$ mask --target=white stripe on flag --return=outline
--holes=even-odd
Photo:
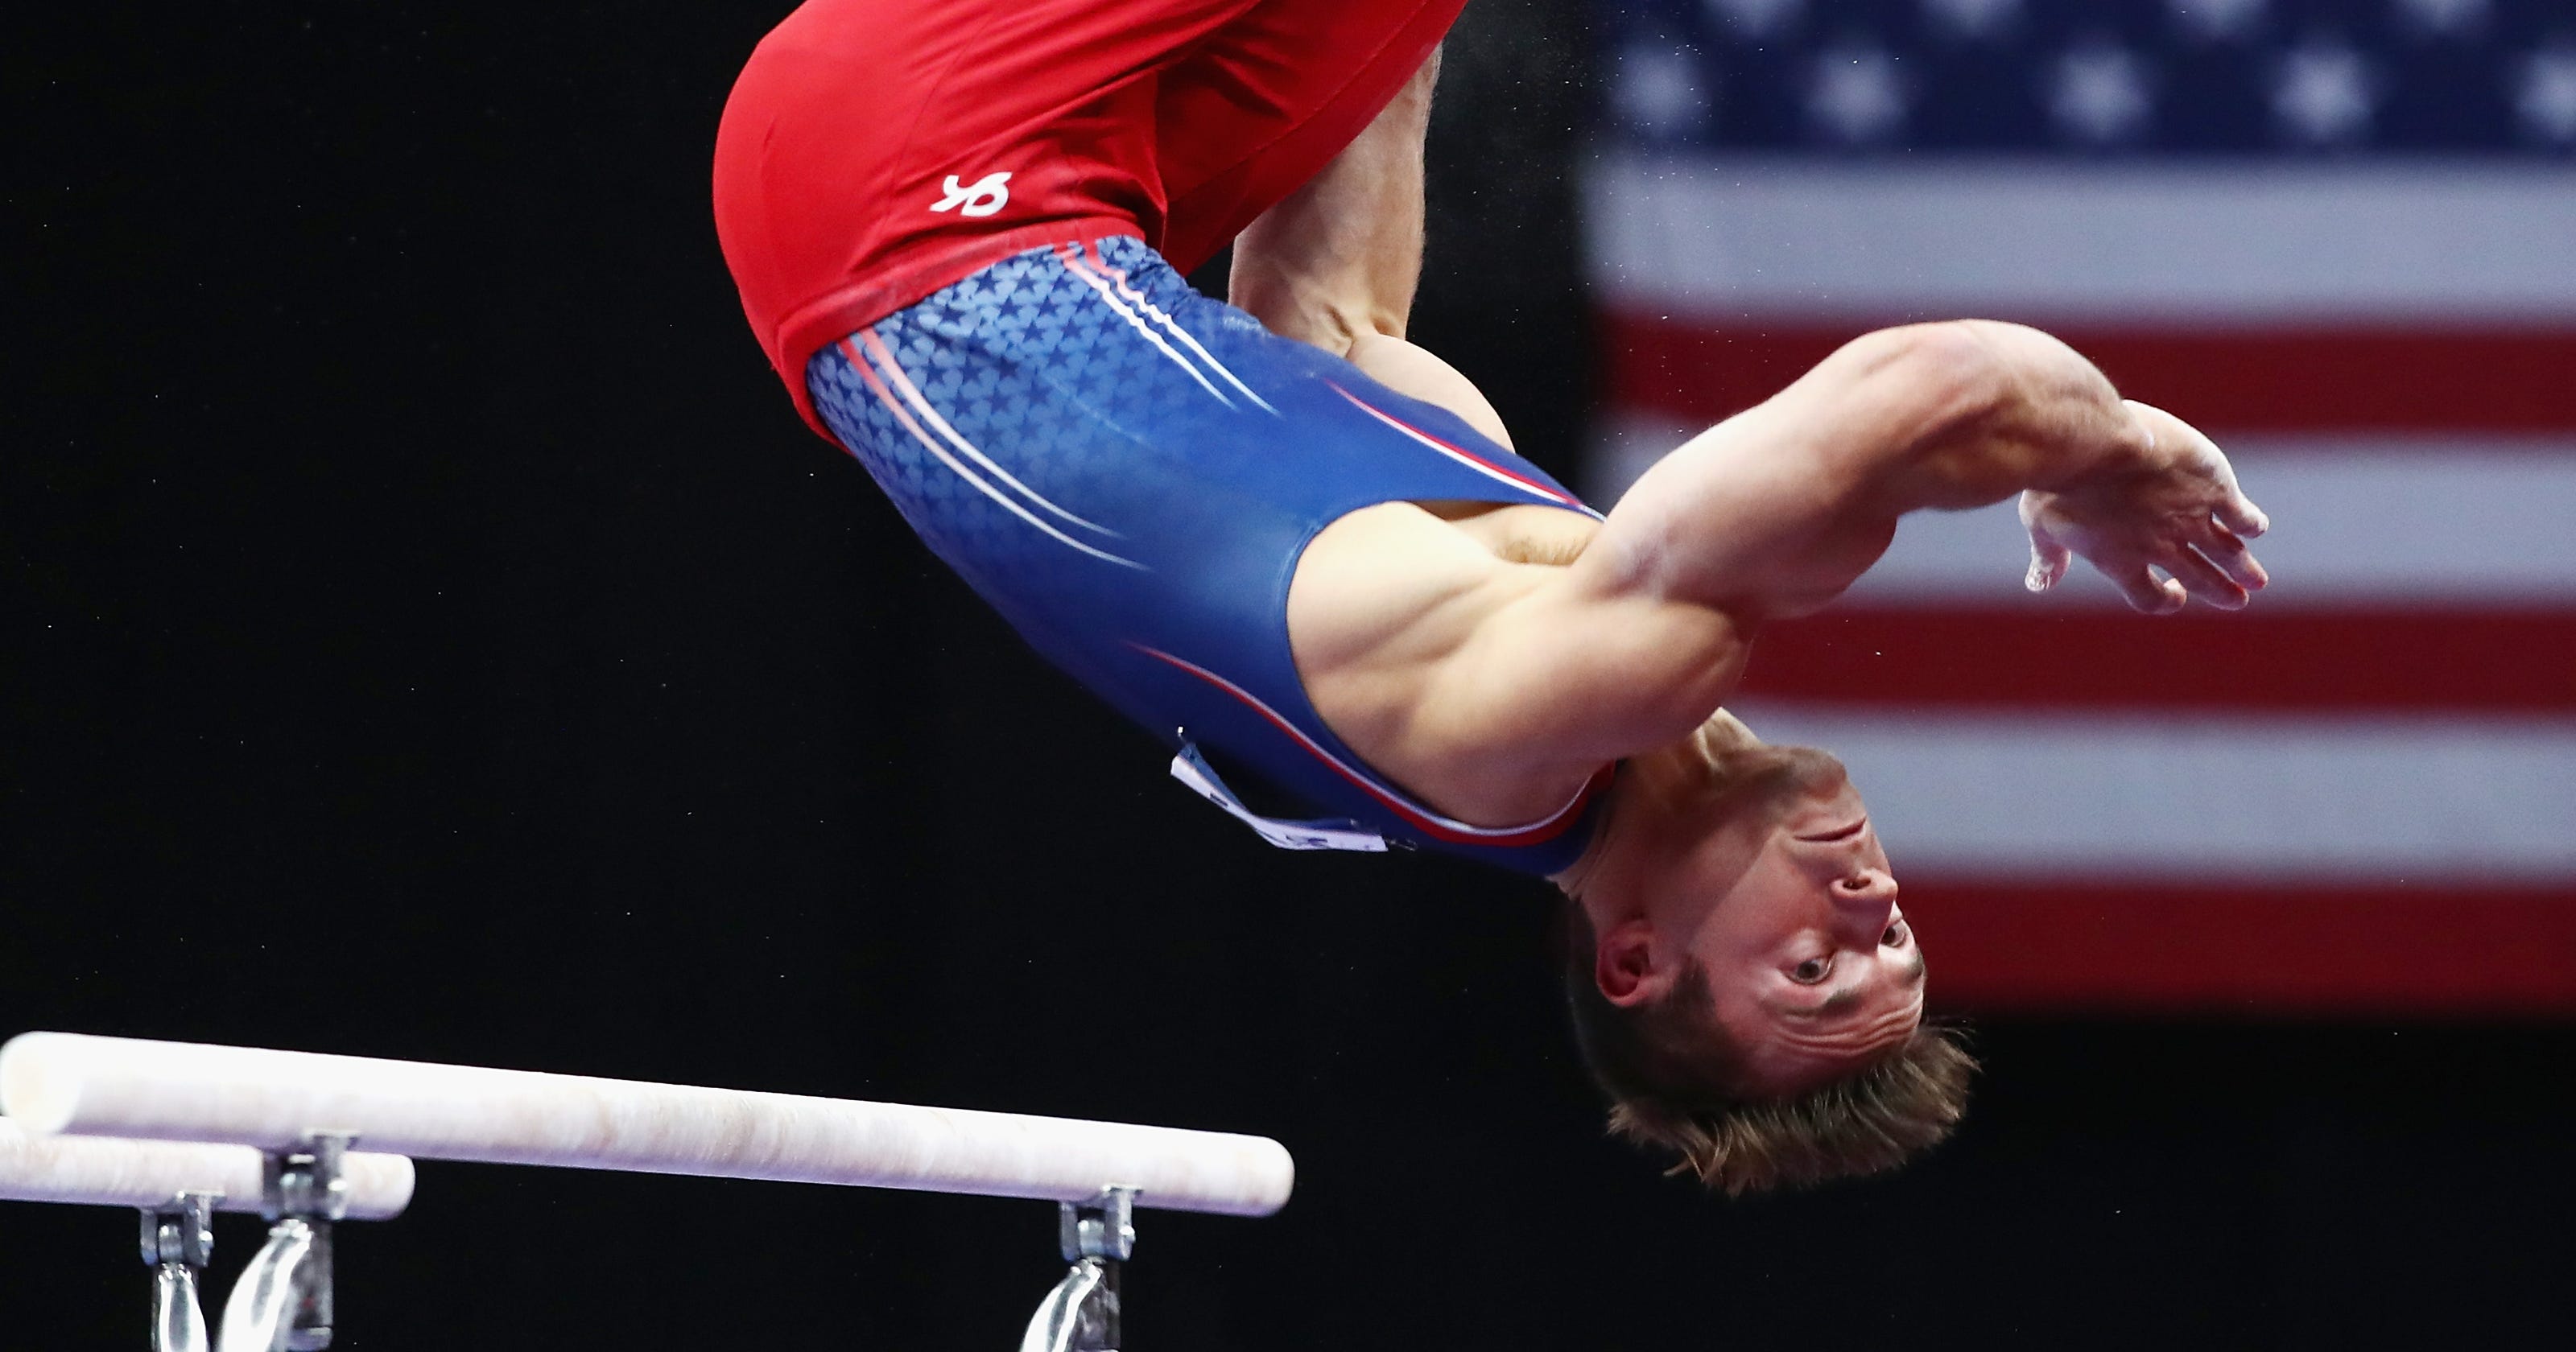
[[[1614,306],[1732,315],[1950,318],[1964,313],[2033,320],[2097,314],[2253,321],[2412,317],[2444,321],[2576,318],[2576,170],[2550,162],[2518,167],[2413,161],[2336,164],[2122,165],[1944,158],[1938,165],[1873,160],[1860,169],[1774,157],[1653,158],[1630,154],[1606,158],[1585,180],[1593,276]]]
[[[2203,718],[2188,723],[2103,717],[1862,715],[1788,702],[1743,703],[1737,710],[1765,740],[1825,747],[1848,763],[1902,879],[1912,876],[2028,877],[2101,884],[2156,880],[2457,883],[2476,878],[2576,882],[2576,720]]]
[[[2270,515],[2275,530],[2255,544],[2275,583],[2256,603],[2263,608],[2349,605],[2466,607],[2576,605],[2576,441],[2457,438],[2265,437],[2224,440],[2247,491]],[[1972,512],[1915,514],[1905,519],[1893,548],[1849,594],[1875,604],[2010,603],[2020,592],[2028,548],[2012,502]],[[1590,466],[1586,498],[1612,503],[1638,473],[1697,431],[1646,415],[1612,420]],[[2052,600],[2078,598],[2107,607],[2123,604],[2112,586],[2080,564]]]

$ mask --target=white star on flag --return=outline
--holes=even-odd
[[[2128,49],[2111,46],[2091,46],[2073,49],[2058,57],[2048,82],[2048,106],[2057,125],[2072,137],[2093,145],[2132,139],[2146,129],[2153,108],[2145,64]]]
[[[1896,57],[1882,48],[1855,46],[1829,49],[1816,58],[1808,96],[1808,114],[1838,140],[1852,145],[1885,140],[1903,127],[1907,113],[1907,90]]]
[[[2271,102],[2278,123],[2296,140],[2310,144],[2336,144],[2358,139],[2368,131],[2374,107],[2373,75],[2363,55],[2347,45],[2318,42],[2292,49],[2280,59]]]
[[[2515,107],[2525,126],[2536,136],[2557,143],[2576,142],[2576,45],[2542,50],[2524,59],[2515,90]]]
[[[1697,130],[1707,121],[1710,101],[1702,82],[1697,54],[1686,47],[1638,40],[1624,47],[1612,90],[1612,101],[1620,118],[1634,129],[1656,138],[1684,135]]]

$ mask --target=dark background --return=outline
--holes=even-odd
[[[1546,962],[1548,889],[1435,859],[1278,856],[1165,780],[1158,751],[1033,659],[915,544],[860,471],[799,427],[745,328],[711,235],[705,177],[717,110],[779,5],[228,5],[162,21],[64,8],[8,40],[6,650],[0,653],[0,1032],[49,1027],[1142,1121],[1273,1134],[1299,1157],[1299,1197],[1267,1222],[1145,1213],[1128,1295],[1134,1348],[2049,1347],[2561,1346],[2570,1205],[2568,1027],[1984,1019],[1981,1099],[1956,1142],[1901,1176],[1789,1198],[1713,1203],[1601,1138]],[[847,1345],[1006,1348],[1056,1273],[1051,1208],[1035,1203],[430,1164],[402,1221],[349,1228],[341,1252],[343,1348]],[[1583,142],[1586,23],[1567,0],[1479,0],[1454,43],[1434,145],[1434,236],[1416,335],[1481,381],[1536,456],[1562,471],[1583,435],[1588,349],[1568,180]],[[146,1288],[129,1212],[0,1207],[0,1347],[142,1347]],[[220,1223],[219,1288],[256,1247],[255,1220]]]

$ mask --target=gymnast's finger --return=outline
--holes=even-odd
[[[2186,547],[2165,560],[2162,565],[2191,598],[2223,610],[2242,609],[2250,599],[2246,588],[2239,585],[2210,561]]]
[[[2268,516],[2236,485],[2232,472],[2227,477],[2225,494],[2214,510],[2215,519],[2226,528],[2239,536],[2251,538],[2263,535],[2269,528]]]
[[[2198,550],[2238,585],[2249,591],[2259,590],[2268,585],[2268,572],[2254,556],[2242,539],[2224,527],[2213,523],[2202,538],[2194,542]]]
[[[2101,567],[2103,574],[2118,587],[2132,608],[2148,614],[2167,614],[2180,608],[2186,603],[2186,590],[2177,580],[2155,578],[2143,562],[2116,567]]]
[[[2245,493],[2231,463],[2217,446],[2194,430],[2193,434],[2212,461],[2213,476],[2222,493],[2212,515],[2228,529],[2243,537],[2259,537],[2269,529],[2268,517]]]

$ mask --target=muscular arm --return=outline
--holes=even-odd
[[[1262,321],[1271,331],[1346,357],[1371,334],[1402,338],[1419,276],[1424,234],[1423,149],[1440,58],[1436,50],[1375,120],[1314,178],[1252,222],[1235,240],[1228,300]]]
[[[1640,477],[1595,543],[1595,564],[1624,588],[1723,611],[1742,624],[1811,612],[1840,594],[1882,553],[1901,515],[1917,510],[1974,508],[2027,491],[2050,513],[2076,517],[2086,554],[2144,610],[2172,610],[2188,595],[2232,609],[2261,578],[2233,532],[2260,533],[2261,516],[2238,490],[2223,456],[2191,427],[2151,407],[2121,401],[2100,371],[2059,341],[2032,328],[1984,321],[1956,321],[1879,331],[1848,344],[1774,398],[1696,438]],[[2155,582],[2150,566],[2170,572],[2172,585]]]
[[[1434,355],[1404,340],[1424,249],[1424,146],[1441,57],[1437,48],[1371,124],[1314,178],[1252,222],[1235,240],[1228,299],[1276,333],[1344,357],[1393,390],[1445,407],[1506,448],[1514,445],[1499,415],[1472,382]]]
[[[1853,341],[1770,400],[1691,440],[1638,480],[1576,563],[1543,579],[1497,576],[1492,607],[1424,678],[1419,735],[1464,756],[1509,754],[1525,772],[1562,774],[1664,744],[1695,729],[1733,690],[1753,635],[1766,620],[1812,612],[1838,595],[1882,555],[1905,512],[1976,507],[2023,492],[2039,553],[2033,585],[2052,583],[2070,545],[2109,575],[2141,610],[2171,610],[2188,595],[2231,609],[2264,579],[2240,538],[2264,527],[2216,448],[2177,418],[2123,401],[2097,370],[2054,338],[2017,325],[1961,321],[1881,331]],[[1517,748],[1495,745],[1496,729],[1510,729]]]
[[[1900,517],[1911,510],[1979,507],[2026,489],[2045,489],[2146,466],[2153,437],[2097,370],[2052,337],[2015,325],[1960,321],[1878,331],[1849,343],[1776,396],[1691,440],[1642,475],[1610,518],[1593,554],[1602,585],[1723,611],[1742,624],[1810,612],[1837,596],[1882,553]]]

